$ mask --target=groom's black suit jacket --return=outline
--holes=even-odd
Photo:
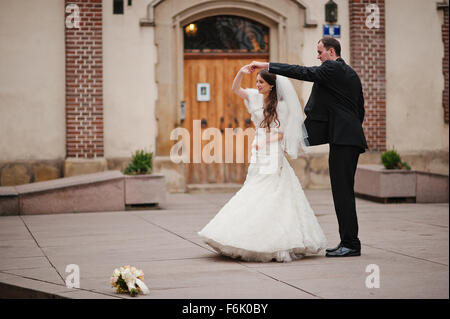
[[[350,145],[359,147],[361,153],[368,148],[362,126],[365,112],[364,107],[364,100],[361,82],[356,72],[349,66],[345,62],[341,57],[335,61],[331,60],[324,61],[320,66],[309,67],[270,62],[269,67],[269,72],[300,80],[314,82],[310,97],[305,108],[306,119],[305,120],[305,125],[308,132],[308,140],[311,145],[327,144]]]

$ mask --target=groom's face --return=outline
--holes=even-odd
[[[325,48],[322,42],[319,42],[317,45],[317,49],[318,55],[317,57],[322,63],[326,61],[326,60],[330,60],[332,58],[331,55],[332,55],[331,48],[328,50]]]

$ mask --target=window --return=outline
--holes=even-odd
[[[249,52],[268,53],[269,28],[261,24],[251,20],[235,16],[227,16],[224,15],[205,18],[184,26],[184,46],[185,52],[209,52],[212,50],[216,52],[238,52],[242,53]]]
[[[113,14],[123,14],[124,12],[124,0],[113,0]]]

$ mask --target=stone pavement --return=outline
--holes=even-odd
[[[133,265],[145,272],[145,282],[151,291],[149,295],[141,295],[136,298],[167,299],[225,298],[268,299],[339,298],[449,298],[449,204],[381,204],[357,199],[362,257],[326,259],[323,252],[318,256],[308,256],[301,260],[288,263],[253,263],[234,260],[219,256],[197,236],[198,232],[233,194],[229,193],[212,194],[170,194],[166,209],[113,212],[0,217],[0,296],[4,296],[8,285],[26,288],[28,297],[99,298],[132,298],[125,294],[116,295],[109,282],[113,269],[123,265]],[[310,190],[306,193],[331,246],[338,244],[337,223],[330,190]],[[66,268],[70,263],[80,266],[80,289],[65,288]],[[366,288],[366,278],[375,272],[366,272],[366,267],[372,264],[379,266],[380,288]]]

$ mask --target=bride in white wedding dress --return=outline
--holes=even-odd
[[[303,117],[297,95],[291,83],[287,78],[270,73],[264,69],[259,72],[257,78],[256,89],[244,89],[240,88],[243,75],[252,73],[251,65],[245,65],[234,78],[233,91],[243,99],[257,131],[252,145],[250,163],[245,181],[241,189],[229,200],[209,223],[198,233],[210,246],[223,255],[248,261],[268,262],[274,260],[281,262],[289,262],[302,257],[307,254],[316,254],[326,247],[326,238],[306,197],[297,177],[285,156],[284,151],[292,158],[296,158],[300,149],[305,148],[306,131],[302,125]]]

